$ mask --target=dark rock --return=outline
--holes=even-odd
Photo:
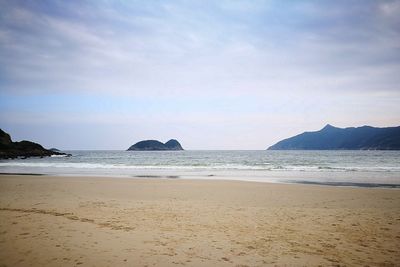
[[[60,152],[60,150],[55,148],[51,148],[48,150],[55,152]]]
[[[0,130],[0,145],[8,145],[12,143],[12,141],[10,135],[2,130],[1,128]]]
[[[128,151],[160,151],[179,150],[183,150],[182,146],[180,144],[177,140],[173,139],[172,139],[165,143],[165,144],[159,141],[155,140],[147,140],[141,141],[129,147]]]
[[[67,155],[67,154],[54,151],[48,150],[44,148],[40,145],[36,143],[28,141],[12,142],[9,134],[0,129],[0,159],[17,158],[40,157],[55,155]]]
[[[369,126],[342,128],[338,128],[328,124],[324,128],[319,131],[311,132],[306,132],[296,136],[283,140],[268,148],[270,150],[400,150],[400,126],[394,127],[378,128]]]
[[[181,145],[177,140],[173,139],[169,140],[169,141],[165,143],[165,147],[166,147],[170,150],[183,150],[182,146]]]

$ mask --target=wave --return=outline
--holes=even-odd
[[[129,169],[136,170],[227,170],[260,171],[288,171],[311,172],[400,172],[400,167],[394,166],[381,167],[373,166],[329,166],[285,165],[264,165],[266,166],[258,165],[223,164],[213,164],[208,165],[204,164],[178,165],[164,165],[160,164],[148,165],[133,165],[121,164],[99,163],[89,163],[57,162],[58,163],[50,162],[0,162],[0,168],[12,167],[33,168],[57,168],[55,169],[63,168],[86,169],[98,169],[131,170]]]

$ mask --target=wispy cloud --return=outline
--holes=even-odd
[[[392,103],[400,98],[400,34],[399,1],[366,1],[177,1],[169,2],[147,1],[42,1],[38,2],[18,1],[0,1],[0,91],[5,98],[16,98],[14,108],[6,104],[12,100],[0,100],[0,111],[7,116],[7,126],[13,129],[13,120],[21,125],[26,117],[32,122],[47,121],[49,126],[55,121],[72,123],[81,120],[97,123],[96,117],[104,122],[124,120],[130,121],[135,129],[146,120],[155,125],[162,119],[194,129],[194,121],[200,121],[205,128],[230,120],[233,113],[238,119],[230,122],[230,130],[240,132],[244,126],[257,130],[268,145],[285,134],[283,126],[275,126],[278,119],[297,126],[292,131],[321,126],[326,122],[340,122],[344,125],[366,123],[382,125],[398,123],[395,114],[400,114],[400,109]],[[52,101],[59,102],[66,94],[72,95],[72,100],[65,102],[79,110],[82,99],[93,97],[90,110],[84,110],[74,119],[68,116],[73,110],[64,110],[48,115],[50,109],[40,108],[26,101],[33,95],[39,96],[52,95]],[[226,144],[219,146],[196,141],[199,136],[193,129],[187,142],[194,148],[237,147],[235,138],[227,139],[225,130],[218,129],[216,139]],[[109,106],[104,110],[101,99],[107,99],[116,104],[129,100],[132,105],[141,106],[142,110],[125,108],[124,104]],[[264,148],[251,143],[244,140],[241,148]],[[44,98],[34,100],[44,107],[48,103]],[[186,104],[176,103],[173,99],[183,99]],[[30,111],[21,112],[21,107],[31,107]],[[282,130],[270,131],[272,126]]]

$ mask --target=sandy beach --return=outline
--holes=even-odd
[[[380,189],[227,181],[163,179],[144,179],[0,175],[0,266],[235,266],[365,266],[396,266],[400,261],[400,189]]]

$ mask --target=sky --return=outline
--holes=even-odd
[[[14,141],[31,140],[48,147],[63,149],[125,149],[140,140],[155,139],[165,142],[172,138],[178,139],[185,149],[265,149],[279,140],[307,131],[319,130],[328,123],[340,127],[370,125],[380,127],[400,125],[400,1],[347,0],[343,1],[167,1],[58,1],[0,0],[0,128],[11,134]]]

